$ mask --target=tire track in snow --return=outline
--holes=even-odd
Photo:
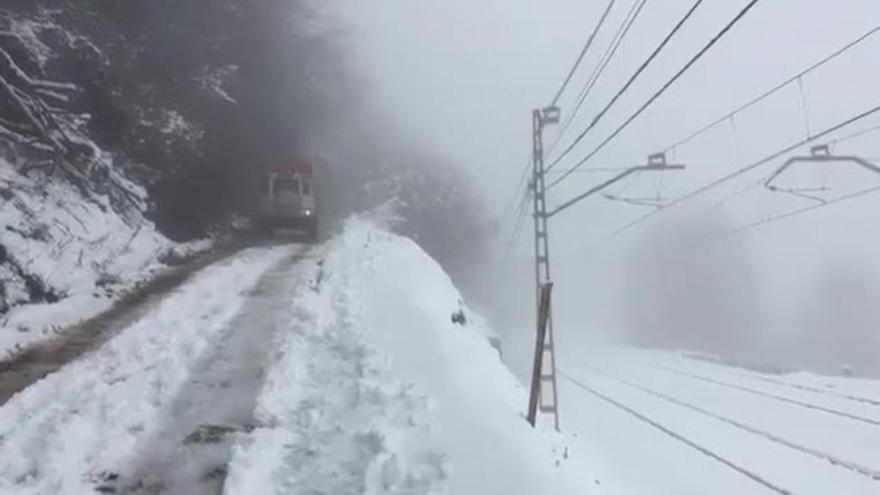
[[[284,315],[289,304],[289,289],[297,280],[297,261],[302,258],[302,250],[284,259],[264,273],[249,294],[249,301],[218,337],[212,349],[201,359],[187,383],[183,385],[167,412],[167,422],[136,456],[136,464],[114,477],[113,483],[103,487],[116,493],[137,494],[183,493],[190,494],[213,494],[221,492],[225,480],[233,442],[236,435],[254,429],[253,409],[263,379],[266,354],[276,328],[287,323],[278,320],[278,315]]]
[[[790,491],[776,485],[757,474],[727,459],[713,451],[674,431],[645,415],[623,404],[600,392],[560,370],[559,375],[581,389],[622,410],[703,454],[727,466],[772,491],[782,495],[791,495]]]
[[[838,416],[876,426],[880,426],[880,420],[870,418],[794,399],[769,392],[763,391],[745,386],[723,381],[697,374],[661,365],[645,365],[648,367],[702,381],[752,394],[761,396],[802,407]]]
[[[582,365],[583,369],[636,389],[665,401],[707,416],[740,429],[749,433],[828,462],[832,464],[852,471],[875,480],[880,480],[880,471],[860,464],[856,462],[843,459],[823,451],[802,445],[778,436],[770,432],[753,427],[733,419],[707,410],[700,407],[653,390],[623,378],[613,376],[605,372],[589,366]]]

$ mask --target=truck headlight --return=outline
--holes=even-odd
[[[305,212],[304,212],[306,216],[311,216],[312,213],[311,210],[307,210],[309,209],[305,210]]]

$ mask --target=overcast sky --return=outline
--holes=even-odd
[[[355,63],[363,75],[369,101],[390,124],[430,151],[446,154],[475,180],[492,212],[505,225],[501,241],[507,241],[514,218],[510,203],[530,151],[531,109],[549,102],[604,8],[606,1],[440,0],[339,1],[333,5],[347,32]],[[588,165],[595,166],[629,166],[771,87],[880,23],[880,5],[874,0],[763,0],[656,104]],[[586,201],[551,222],[554,278],[557,283],[557,327],[563,338],[574,340],[597,329],[620,331],[627,325],[627,301],[640,277],[632,258],[646,249],[706,250],[704,245],[675,245],[676,233],[687,231],[690,215],[713,208],[726,220],[722,230],[811,202],[755,188],[716,207],[720,199],[773,171],[778,161],[687,206],[661,214],[653,221],[609,243],[602,239],[645,209],[599,199]],[[728,124],[676,151],[674,158],[688,166],[687,171],[639,177],[610,192],[622,195],[673,197],[803,137],[808,127],[813,133],[879,103],[880,35],[803,81],[808,116],[805,120],[797,84],[736,118],[736,134]],[[763,325],[783,333],[799,292],[807,290],[826,264],[850,260],[867,270],[880,269],[880,223],[872,219],[879,201],[868,197],[723,240],[722,255],[749,259],[767,309]],[[706,0],[670,46],[573,155],[581,157],[621,122],[721,28],[748,1]],[[511,254],[500,248],[485,289],[495,297],[483,297],[499,331],[511,336],[514,354],[527,355],[531,298],[531,231],[526,228]],[[691,5],[691,0],[649,0],[637,23],[562,142],[579,132]],[[847,164],[801,170],[796,178],[800,185],[834,184],[828,198],[880,180],[863,171],[852,172]],[[560,102],[564,114],[634,0],[618,0],[607,23]],[[556,204],[608,175],[578,174],[550,193],[550,204]],[[880,157],[876,133],[840,145],[838,151]],[[864,121],[841,134],[880,124],[880,117]],[[658,287],[646,287],[644,297],[655,298]]]

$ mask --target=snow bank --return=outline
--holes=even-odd
[[[129,208],[126,216],[117,213],[107,198],[98,194],[86,199],[69,183],[39,174],[30,177],[22,175],[8,162],[0,158],[0,361],[23,346],[52,336],[57,328],[69,325],[109,307],[113,300],[113,296],[148,277],[151,271],[159,268],[155,262],[158,255],[168,249],[172,243],[156,231],[152,223],[144,219],[139,208]],[[145,191],[128,182],[128,187],[143,199]]]
[[[461,296],[439,265],[410,240],[390,233],[364,217],[347,221],[342,233],[328,243],[326,257],[319,263],[309,287],[300,287],[291,306],[293,329],[278,335],[276,354],[255,412],[259,427],[235,449],[225,494],[254,493],[254,486],[261,486],[261,493],[371,493],[533,494],[582,492],[584,475],[575,475],[560,436],[550,431],[530,428],[523,417],[528,396],[503,363],[488,337],[496,335],[464,305]]]
[[[176,295],[165,300],[152,311],[90,356],[76,361],[19,393],[0,409],[0,494],[93,494],[102,482],[110,481],[135,459],[140,449],[170,416],[170,406],[201,356],[214,342],[249,297],[248,291],[268,268],[291,253],[285,247],[245,251],[200,273]]]

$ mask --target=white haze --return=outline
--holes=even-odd
[[[880,223],[874,220],[880,197],[862,198],[714,242],[705,242],[711,234],[810,202],[757,189],[717,206],[719,200],[772,171],[779,161],[682,207],[674,209],[610,242],[605,237],[646,210],[595,198],[570,209],[551,223],[556,328],[561,346],[588,346],[593,338],[632,339],[663,345],[697,347],[742,359],[783,366],[798,365],[833,372],[843,363],[854,363],[858,372],[880,375],[872,356],[880,351],[877,313]],[[508,358],[520,375],[527,369],[531,346],[534,296],[530,222],[512,247],[507,246],[514,221],[512,198],[530,151],[530,109],[547,105],[606,3],[574,1],[354,0],[332,4],[346,27],[370,102],[395,128],[432,150],[452,158],[475,182],[503,228],[492,261],[477,269],[470,287],[505,338]],[[872,0],[781,0],[761,2],[673,88],[595,159],[590,165],[630,166],[832,52],[880,22],[880,4]],[[674,197],[803,137],[805,125],[797,84],[737,117],[735,139],[727,123],[675,152],[674,159],[687,165],[687,171],[639,177],[625,185],[627,195]],[[879,36],[804,80],[810,130],[815,132],[877,104]],[[706,1],[680,34],[574,156],[582,156],[621,122],[747,2]],[[689,0],[650,2],[569,133],[582,128],[691,5]],[[620,1],[560,104],[566,113],[573,98],[632,1]],[[841,193],[880,183],[879,176],[837,165],[791,179],[838,181]],[[558,203],[608,175],[579,173],[551,193],[551,203]],[[880,157],[877,132],[841,145],[838,151]],[[866,120],[841,134],[880,123],[877,118]]]

